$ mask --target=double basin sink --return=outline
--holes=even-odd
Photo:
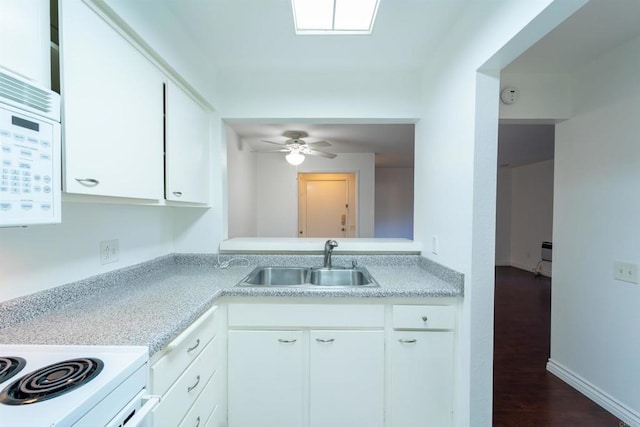
[[[349,288],[372,287],[380,287],[365,267],[333,267],[329,268],[317,267],[295,267],[265,266],[255,268],[252,272],[241,281],[237,286],[270,287],[294,286],[299,287],[342,287]]]

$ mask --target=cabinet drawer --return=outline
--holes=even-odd
[[[218,339],[214,338],[212,342],[207,345],[196,359],[175,383],[163,397],[159,405],[153,412],[153,423],[154,427],[163,427],[161,426],[173,427],[177,426],[201,393],[205,386],[212,376],[214,372],[218,357]]]
[[[393,305],[393,325],[394,329],[437,330],[445,330],[454,329],[455,325],[455,306],[421,305]]]
[[[218,394],[219,386],[218,381],[219,374],[215,372],[196,401],[180,424],[179,427],[189,427],[204,426],[206,421],[210,418],[214,409],[217,406],[219,397]]]
[[[227,425],[225,421],[223,419],[223,413],[221,408],[218,404],[214,409],[212,413],[205,426],[206,427],[226,427]]]
[[[384,305],[334,305],[312,304],[231,304],[228,309],[228,321],[230,327],[335,327],[343,328],[358,327],[369,327],[384,328]]]
[[[200,353],[216,334],[217,329],[216,306],[204,314],[169,344],[167,353],[160,358],[157,362],[153,364],[150,370],[150,380],[152,393],[159,395],[164,394],[180,375]]]

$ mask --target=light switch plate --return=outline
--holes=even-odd
[[[619,261],[614,263],[614,279],[631,283],[638,284],[638,265],[633,263],[628,263]]]

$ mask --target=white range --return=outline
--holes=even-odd
[[[157,403],[157,398],[148,398],[146,388],[148,373],[148,347],[126,346],[84,346],[10,345],[0,344],[0,426],[56,427],[89,426],[129,427],[143,425],[146,416]]]

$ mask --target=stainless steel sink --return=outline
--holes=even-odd
[[[290,286],[301,285],[307,283],[307,278],[309,274],[309,269],[301,267],[258,267],[251,272],[241,283],[245,283],[249,285],[276,286]]]
[[[237,286],[247,286],[260,287],[264,286],[273,287],[287,287],[291,286],[306,287],[343,287],[347,288],[356,287],[379,287],[379,285],[365,267],[355,267],[351,268],[343,267],[322,268],[261,266],[254,269],[250,274],[240,281]]]
[[[363,268],[355,268],[331,268],[311,269],[310,280],[309,280],[311,284],[319,286],[365,286],[373,284],[378,286],[370,274]]]

